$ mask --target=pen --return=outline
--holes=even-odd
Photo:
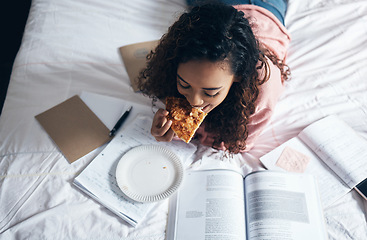
[[[117,122],[113,128],[110,132],[109,135],[110,137],[114,136],[116,132],[121,126],[128,116],[132,108],[132,106],[126,111],[125,112]]]

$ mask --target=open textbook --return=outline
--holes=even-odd
[[[249,240],[274,239],[291,240],[327,239],[323,214],[316,182],[313,176],[308,174],[285,173],[272,171],[262,171],[249,174],[243,179],[242,175],[234,170],[206,170],[186,172],[183,184],[177,193],[170,201],[169,216],[166,240],[202,239],[211,240],[241,240],[245,239]]]
[[[146,116],[138,115],[134,121],[119,131],[111,141],[74,180],[73,184],[130,224],[135,227],[145,216],[156,203],[142,203],[131,201],[124,196],[117,184],[115,175],[117,164],[123,155],[132,148],[143,145],[161,145],[169,149],[173,152],[183,161],[192,156],[196,149],[194,145],[185,143],[180,141],[172,142],[164,142],[158,143],[150,133],[150,129],[152,122],[152,118]]]
[[[325,208],[347,193],[353,188],[367,177],[367,140],[358,135],[352,128],[336,116],[332,115],[320,120],[310,125],[300,132],[297,137],[291,139],[259,159],[267,169],[294,172],[302,172],[309,173],[317,177],[323,206]]]

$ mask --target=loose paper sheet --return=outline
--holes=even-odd
[[[35,117],[49,135],[66,158],[71,163],[75,161],[93,150],[101,146],[110,140],[109,134],[109,130],[91,110],[87,106],[80,98],[80,97],[76,95],[54,107],[36,116]]]
[[[183,141],[161,142],[157,142],[150,132],[150,128],[152,123],[152,116],[138,116],[131,124],[117,132],[115,137],[111,141],[95,159],[74,179],[74,184],[95,199],[133,226],[141,222],[147,213],[156,203],[141,203],[131,201],[125,197],[119,188],[116,181],[116,168],[119,161],[124,154],[135,147],[143,145],[160,145],[168,148],[176,154],[184,162],[194,154],[196,147],[192,144],[187,144]]]
[[[328,207],[337,200],[349,192],[355,185],[366,177],[367,141],[362,138],[349,126],[336,116],[332,115],[324,118],[310,125],[300,132],[298,136],[291,139],[281,145],[260,158],[260,160],[268,170],[278,170],[285,171],[284,162],[289,163],[281,156],[286,147],[290,147],[295,150],[310,157],[304,172],[317,176],[322,201],[324,208]]]

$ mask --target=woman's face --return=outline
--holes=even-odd
[[[235,79],[234,75],[231,72],[228,63],[224,62],[215,62],[215,63],[205,60],[195,60],[179,64],[177,72],[177,88],[180,94],[184,95],[188,101],[192,106],[201,108],[204,112],[208,113],[221,103],[226,97]]]

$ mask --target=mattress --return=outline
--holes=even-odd
[[[118,50],[122,45],[159,39],[186,7],[185,0],[137,0],[81,1],[33,0],[21,45],[14,64],[7,94],[0,120],[0,239],[111,239],[146,240],[165,239],[168,205],[168,200],[158,202],[143,221],[134,228],[73,186],[72,182],[78,173],[86,167],[102,149],[98,148],[72,164],[69,164],[36,120],[34,116],[83,91],[109,96],[150,106],[150,100],[132,91],[127,73]],[[297,135],[304,127],[330,114],[336,115],[345,121],[363,137],[367,139],[367,27],[367,2],[362,0],[308,0],[302,1],[290,0],[285,22],[292,38],[287,59],[292,72],[292,79],[286,82],[286,87],[270,122],[250,152],[229,156],[211,148],[198,145],[194,158],[185,164],[190,169],[221,168],[235,167],[245,174],[262,169],[259,158],[284,142]],[[353,190],[324,211],[325,223],[330,239],[365,239],[367,235],[367,203]]]

